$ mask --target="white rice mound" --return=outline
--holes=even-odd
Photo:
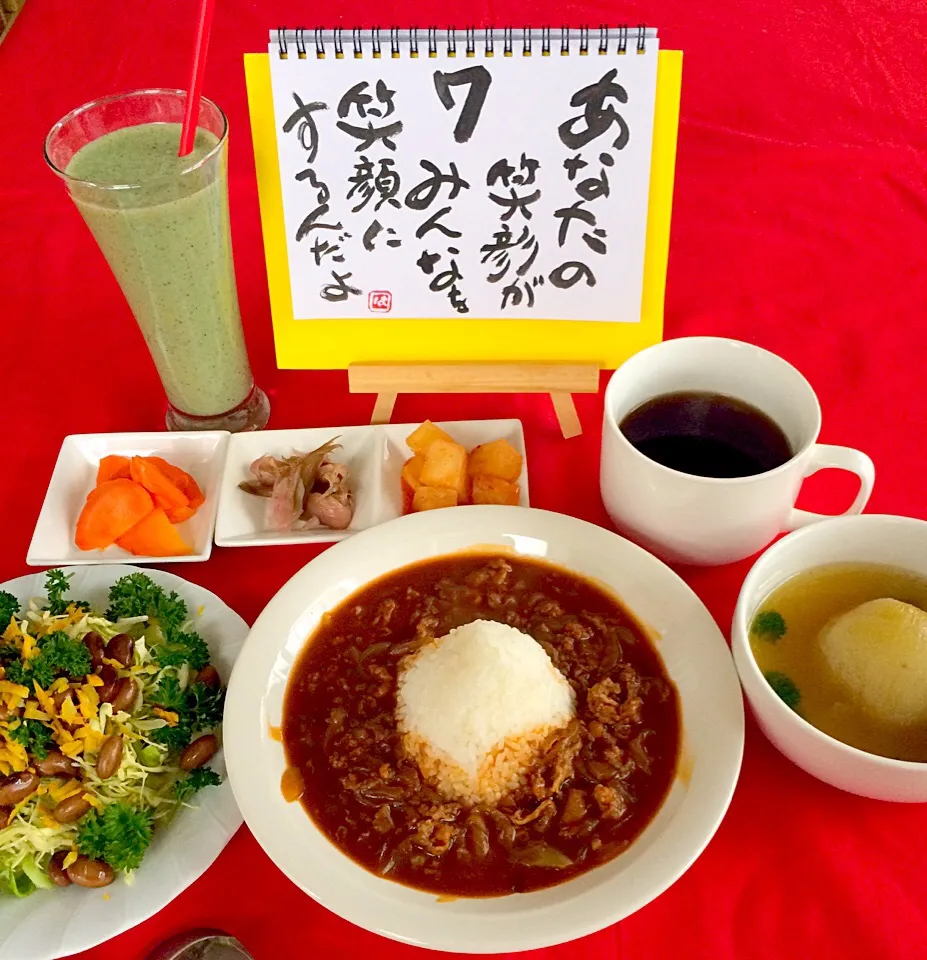
[[[881,598],[864,603],[831,621],[819,635],[820,648],[833,675],[859,706],[880,722],[901,726],[927,724],[927,613],[912,605],[890,598]]]
[[[447,798],[468,803],[494,804],[519,784],[537,759],[548,736],[568,723],[575,716],[575,698],[569,683],[553,664],[547,653],[533,638],[512,627],[493,621],[475,620],[427,644],[404,662],[397,682],[397,719],[405,753],[417,762],[422,773]]]

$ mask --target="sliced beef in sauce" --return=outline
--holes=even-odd
[[[489,896],[548,887],[611,859],[627,847],[656,813],[674,777],[679,737],[677,694],[646,634],[614,597],[582,578],[541,562],[513,558],[464,555],[436,559],[397,571],[361,590],[326,617],[294,666],[285,701],[283,736],[289,762],[301,770],[307,787],[300,801],[317,825],[340,849],[371,871],[434,893]],[[430,640],[474,619],[500,620],[533,636],[576,692],[577,716],[568,726],[550,735],[537,765],[528,772],[522,785],[493,807],[471,807],[443,798],[437,785],[424,781],[415,764],[403,755],[395,715],[397,673],[403,661]]]

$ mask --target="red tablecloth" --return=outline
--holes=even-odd
[[[923,313],[927,298],[927,17],[923,4],[898,0],[740,0],[605,3],[435,2],[344,0],[338,11],[287,0],[219,2],[205,89],[232,118],[231,206],[241,302],[255,373],[272,398],[274,427],[365,423],[371,400],[349,396],[344,375],[275,370],[241,56],[263,47],[268,26],[328,23],[572,24],[643,20],[660,25],[664,46],[685,49],[686,62],[666,320],[667,336],[714,333],[758,342],[793,361],[818,388],[824,412],[823,440],[860,446],[875,459],[878,480],[869,510],[927,517]],[[61,439],[68,433],[161,428],[164,402],[153,368],[114,280],[63,190],[41,160],[41,141],[54,120],[85,100],[134,87],[184,85],[194,4],[188,0],[106,3],[31,0],[0,49],[0,309],[2,317],[2,447],[0,580],[24,574],[27,545]],[[773,749],[750,720],[741,780],[728,815],[704,855],[668,893],[623,923],[579,942],[534,954],[535,958],[766,958],[927,957],[927,809],[847,796],[801,773]],[[364,933],[317,906],[281,876],[243,827],[208,873],[155,918],[83,956],[100,960],[139,958],[165,936],[192,926],[219,926],[240,937],[258,960],[295,956],[413,958],[420,952]],[[597,488],[600,398],[578,398],[586,434],[568,443],[559,439],[548,399],[541,397],[400,398],[396,419],[518,416],[526,423],[533,504],[606,523]],[[218,592],[251,620],[285,580],[318,552],[313,547],[216,551],[207,564],[184,566],[182,574]],[[747,563],[719,570],[682,571],[726,631]],[[843,510],[852,495],[850,480],[813,480],[801,500],[805,507]]]

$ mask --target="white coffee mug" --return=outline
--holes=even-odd
[[[858,475],[861,488],[846,514],[860,514],[869,499],[874,481],[874,465],[866,454],[851,448],[816,443],[821,427],[821,409],[811,385],[791,364],[774,354],[747,343],[722,338],[692,337],[661,342],[631,357],[612,376],[606,389],[600,478],[603,503],[618,529],[670,562],[706,565],[724,564],[751,556],[769,544],[775,536],[827,517],[794,508],[803,479],[825,468],[840,468]],[[632,446],[618,427],[627,414],[649,399],[677,391],[709,391],[740,399],[762,411],[781,427],[795,453],[785,464],[761,474],[739,478],[709,478],[682,473],[651,460]]]

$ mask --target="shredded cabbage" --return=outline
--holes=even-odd
[[[91,719],[84,718],[84,724],[102,738],[118,734],[123,738],[124,746],[120,766],[114,775],[102,781],[95,770],[95,750],[86,749],[90,759],[78,755],[74,760],[81,769],[82,787],[98,811],[114,803],[124,803],[136,810],[150,811],[154,827],[164,826],[184,803],[175,795],[175,783],[184,775],[178,764],[179,752],[151,739],[152,734],[168,725],[168,721],[155,713],[149,697],[164,676],[175,677],[182,691],[192,683],[189,664],[160,668],[151,651],[163,637],[159,627],[141,616],[112,621],[98,613],[71,608],[64,614],[55,616],[33,599],[19,618],[14,618],[19,643],[32,642],[58,630],[77,641],[93,630],[105,641],[125,631],[135,635],[134,661],[129,670],[141,688],[133,712],[115,711],[111,703],[100,703]],[[58,851],[77,852],[76,842],[81,821],[61,824],[51,814],[57,802],[55,795],[77,781],[43,779],[39,789],[16,807],[6,827],[0,821],[0,892],[20,897],[54,886],[48,875],[48,863]],[[0,728],[0,748],[6,743]],[[126,880],[131,883],[131,873],[124,874]]]

